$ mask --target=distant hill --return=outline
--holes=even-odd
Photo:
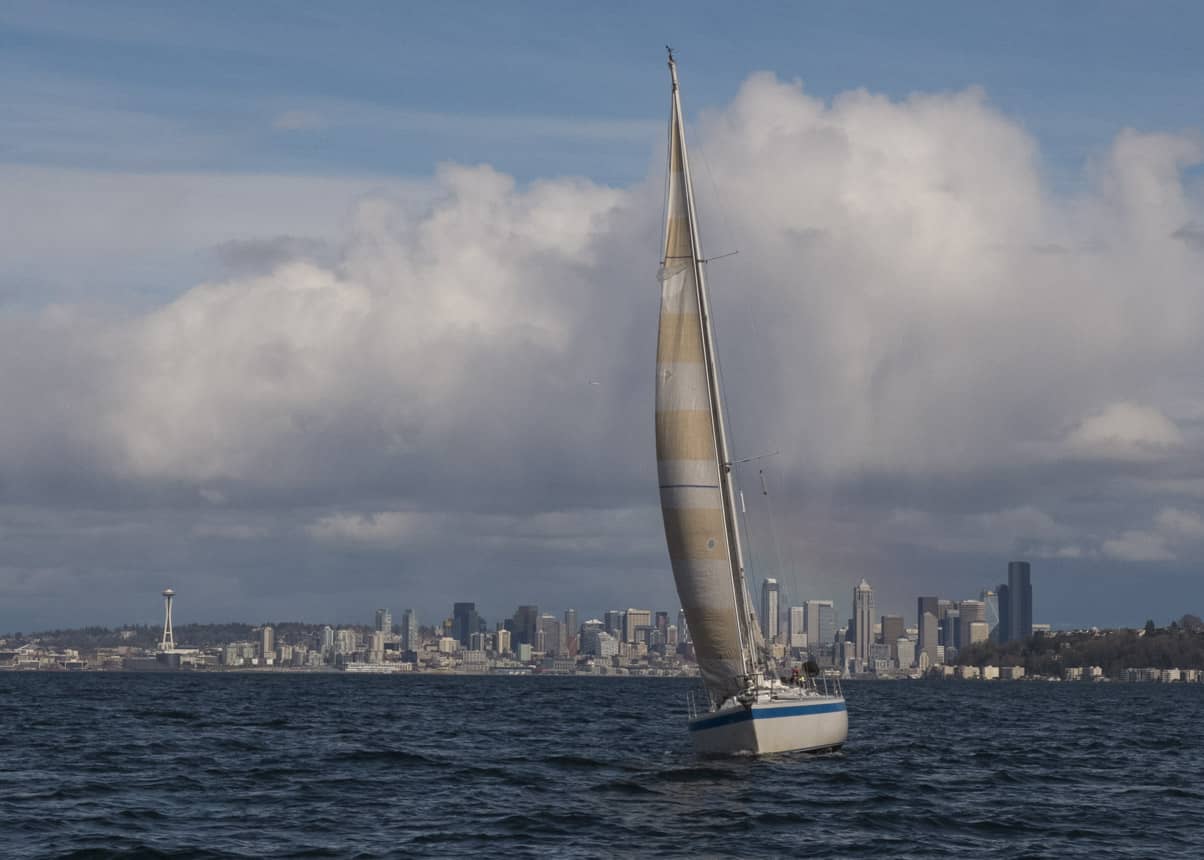
[[[999,645],[990,642],[980,643],[961,650],[956,658],[959,665],[977,665],[1024,666],[1026,674],[1060,675],[1063,668],[1078,666],[1100,666],[1106,675],[1116,677],[1126,668],[1159,668],[1204,669],[1204,624],[1198,616],[1187,615],[1164,628],[1158,628],[1150,621],[1143,630],[1115,630],[1088,632],[1037,634],[1027,640]]]
[[[75,649],[84,652],[91,652],[99,648],[126,646],[153,648],[159,644],[162,634],[161,626],[136,625],[122,628],[93,627],[42,631],[31,633],[0,634],[0,638],[12,641],[28,641],[37,640],[50,647]],[[189,624],[174,626],[174,635],[177,646],[185,648],[205,648],[223,645],[230,642],[253,640],[262,626],[235,622],[212,624]],[[273,628],[277,642],[295,643],[318,637],[325,625],[321,623],[297,622],[269,622]],[[365,625],[337,625],[341,627],[365,631],[369,628]]]

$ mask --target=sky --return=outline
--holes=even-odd
[[[914,617],[917,594],[969,599],[1005,580],[1008,560],[1032,561],[1036,619],[1059,627],[1135,625],[1204,610],[1204,277],[1204,66],[1198,62],[1199,4],[677,4],[109,3],[6,3],[0,13],[0,522],[0,631],[158,621],[163,587],[177,590],[176,622],[302,620],[367,623],[378,605],[438,620],[465,599],[496,621],[524,603],[591,616],[613,607],[676,607],[658,506],[652,434],[652,397],[668,89],[664,44],[677,51],[703,236],[709,271],[736,457],[777,454],[739,467],[748,505],[751,585],[776,575],[792,600],[832,599],[847,610],[860,577],[874,586],[879,611]]]

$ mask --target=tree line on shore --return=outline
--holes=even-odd
[[[1100,666],[1106,676],[1115,677],[1128,668],[1159,668],[1204,669],[1204,621],[1190,613],[1160,629],[1150,620],[1142,630],[1123,629],[1117,630],[1038,633],[1026,639],[1007,643],[983,642],[964,648],[958,653],[956,663],[963,665],[1023,666],[1027,675],[1060,675],[1065,667]]]

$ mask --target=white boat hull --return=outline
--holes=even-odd
[[[844,698],[839,696],[816,696],[802,699],[760,701],[748,706],[734,704],[690,720],[689,730],[697,752],[710,755],[745,753],[761,754],[794,751],[819,751],[839,748],[847,740],[848,720]]]

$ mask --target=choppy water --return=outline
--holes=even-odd
[[[88,856],[248,857],[500,856],[729,855],[754,856],[1204,856],[1204,738],[1204,686],[904,682],[849,684],[850,739],[839,755],[703,760],[694,756],[684,726],[686,681],[629,679],[191,675],[0,675],[0,855],[5,857]]]

